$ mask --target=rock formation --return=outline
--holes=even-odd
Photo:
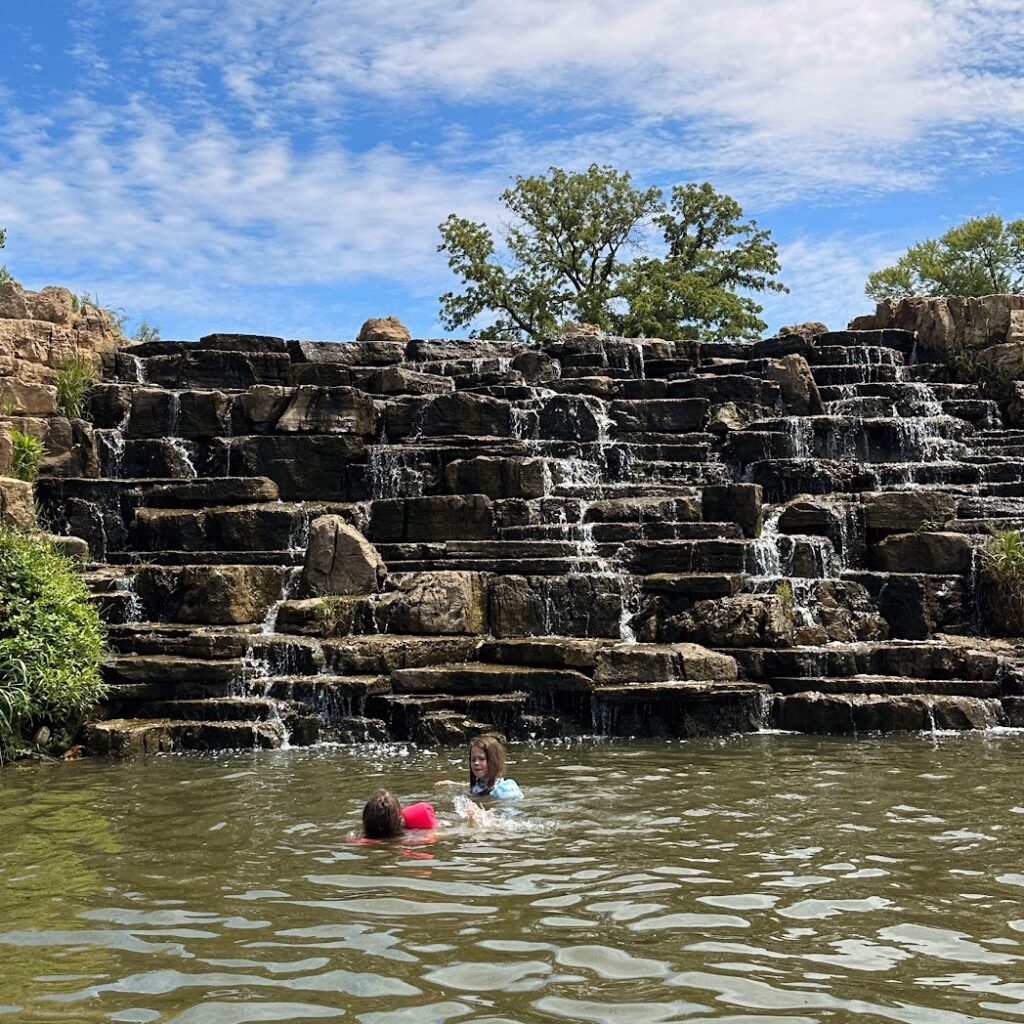
[[[958,383],[945,362],[922,361],[922,337],[893,325],[833,332],[810,322],[751,345],[622,339],[581,330],[541,345],[411,339],[373,328],[345,344],[227,335],[109,349],[92,404],[91,461],[39,480],[36,494],[49,520],[90,545],[90,582],[111,623],[110,698],[87,740],[94,749],[121,756],[158,750],[382,738],[449,743],[486,728],[521,737],[579,734],[682,736],[757,729],[766,722],[807,731],[840,732],[1024,724],[1021,672],[1009,654],[980,639],[974,571],[988,523],[1024,525],[1024,434],[1006,427],[1002,409],[975,385]]]

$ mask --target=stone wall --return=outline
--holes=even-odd
[[[125,341],[107,313],[86,303],[79,309],[70,290],[60,287],[47,287],[38,292],[28,291],[15,281],[0,284],[0,493],[0,519],[25,525],[11,510],[25,508],[20,491],[8,478],[11,462],[11,432],[13,428],[39,439],[46,449],[43,471],[50,476],[93,476],[98,470],[89,454],[94,450],[90,425],[82,420],[69,420],[58,413],[56,384],[60,367],[71,357],[87,358],[100,371],[102,353]]]

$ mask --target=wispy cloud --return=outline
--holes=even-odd
[[[428,329],[425,297],[450,286],[435,227],[450,211],[496,223],[498,194],[514,174],[606,161],[660,186],[704,178],[736,196],[765,226],[795,203],[843,203],[937,188],[951,176],[1006,167],[1024,120],[1024,0],[718,0],[714,5],[690,0],[518,0],[424,0],[419,3],[291,0],[79,0],[66,54],[82,73],[46,107],[21,102],[11,80],[0,79],[0,215],[23,273],[55,274],[154,302],[173,294],[183,308],[242,321],[259,296],[319,287],[322,304],[363,285],[416,307]],[[790,297],[771,299],[771,315],[845,319],[841,304],[858,303],[865,275],[892,251],[873,226],[860,238],[798,226],[781,241]],[[295,326],[316,324],[316,300],[295,299]]]

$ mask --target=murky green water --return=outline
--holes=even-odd
[[[436,799],[452,826],[427,845],[349,843],[364,797],[382,781],[409,798],[433,797],[433,780],[462,773],[457,754],[331,749],[5,770],[0,784],[0,1020],[204,1024],[348,1019],[375,1024],[438,1021],[734,1022],[907,1021],[917,1024],[1024,1019],[1024,735],[844,740],[770,736],[652,746],[513,747],[514,773],[528,797],[498,830],[472,831],[453,814],[451,794]]]

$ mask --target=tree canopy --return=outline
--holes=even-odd
[[[998,293],[1016,293],[1024,289],[1024,219],[1007,222],[993,214],[985,217],[970,219],[946,232],[937,239],[927,239],[910,247],[893,265],[869,275],[865,288],[867,295],[877,301],[914,295],[945,296],[973,296]]]
[[[441,295],[441,317],[448,329],[471,327],[488,313],[496,316],[491,324],[471,330],[474,338],[547,338],[575,320],[612,332],[634,336],[726,338],[754,338],[765,328],[760,307],[748,293],[787,290],[774,276],[780,271],[776,246],[754,221],[743,222],[740,204],[705,183],[675,186],[667,206],[660,189],[638,190],[627,172],[593,164],[582,174],[551,167],[546,175],[519,178],[499,197],[511,216],[498,245],[488,226],[452,214],[440,226],[440,247],[465,290]],[[661,230],[664,252],[660,257],[638,254],[650,225]]]

